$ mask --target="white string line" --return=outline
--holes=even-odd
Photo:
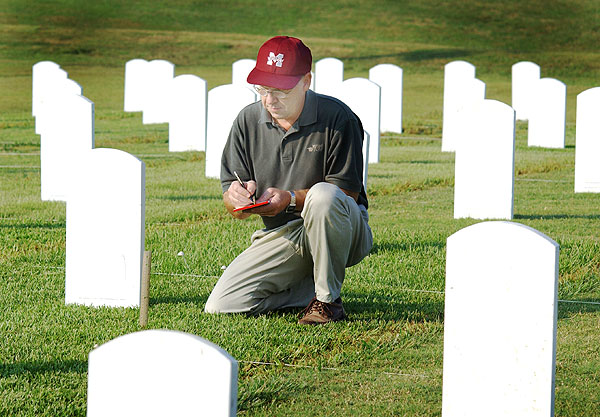
[[[158,275],[175,276],[184,277],[207,278],[220,278],[220,276],[212,275],[205,275],[191,274],[171,273],[155,272],[151,272],[151,275]],[[52,269],[65,270],[65,267],[48,266],[38,265],[33,265],[32,267],[41,269],[45,268]]]
[[[444,293],[443,291],[431,290],[413,289],[407,288],[400,288],[397,290],[408,292],[414,292],[427,293],[440,294],[444,295]]]
[[[583,304],[596,305],[600,305],[600,302],[581,301],[573,300],[563,300],[559,299],[558,302],[569,303]]]
[[[177,276],[189,277],[204,278],[220,278],[220,276],[202,275],[188,274],[172,273],[152,272],[151,271],[151,275],[158,275]]]
[[[19,145],[26,144],[28,143],[20,142],[0,142],[0,145]]]
[[[179,155],[163,154],[138,154],[135,156],[142,157],[163,157],[180,159],[185,161],[186,159]]]
[[[441,138],[436,137],[422,136],[424,137],[415,136],[411,136],[389,135],[384,135],[380,138],[386,140],[434,140],[441,141]]]
[[[34,166],[16,165],[0,165],[0,168],[13,169],[41,169],[41,166]],[[138,155],[136,156],[143,157],[148,157],[148,155]],[[176,157],[171,157],[174,158],[178,158]]]
[[[583,304],[600,305],[600,302],[581,301],[573,300],[560,300],[559,298],[558,302],[569,303]]]
[[[238,363],[246,363],[254,365],[271,366],[282,366],[294,368],[304,368],[316,370],[340,371],[356,373],[365,373],[365,372],[395,376],[417,377],[422,378],[427,378],[428,376],[424,374],[412,374],[397,372],[393,372],[385,371],[381,372],[373,370],[363,371],[354,369],[331,367],[320,367],[307,365],[303,365],[282,363],[267,362],[257,361],[251,361],[239,360]]]
[[[534,182],[557,183],[569,183],[572,181],[566,180],[553,180],[539,179],[535,179],[515,178],[516,181]],[[11,165],[0,165],[0,168],[15,169],[41,169],[41,166],[33,166]],[[143,155],[136,155],[139,157],[162,157],[159,155],[147,155],[141,154]],[[164,155],[164,157],[170,158],[175,158],[183,160],[182,158],[175,156]],[[38,154],[17,154],[20,155],[40,155]],[[1,155],[10,155],[8,154],[0,154]]]
[[[23,221],[27,220],[38,221],[35,219],[17,218],[7,217],[0,217],[0,220],[19,221]],[[43,221],[56,222],[63,222],[66,220],[62,219],[47,219]]]
[[[403,288],[398,289],[401,291],[413,292],[430,293],[445,295],[445,292],[442,291],[424,290],[415,289]],[[556,301],[560,302],[569,303],[581,304],[600,305],[600,302],[585,301],[571,300],[563,300],[559,299]]]
[[[65,267],[57,266],[52,266],[36,265],[32,265],[32,267],[37,268],[44,269],[42,268],[54,269],[65,270]]]
[[[0,156],[41,156],[40,152],[30,152],[32,153],[24,152],[0,152]],[[181,156],[177,155],[161,154],[139,154],[136,156],[141,157],[159,157],[172,158],[184,160],[186,159]]]
[[[175,273],[151,272],[151,275],[156,275],[173,276],[184,277],[207,278],[220,278],[220,276],[210,275],[187,274]],[[396,290],[408,292],[429,293],[443,295],[445,295],[445,291],[403,288],[399,288]],[[570,300],[566,300],[558,299],[558,302],[570,303],[579,304],[600,305],[600,302],[588,301]],[[38,268],[60,269],[64,271],[65,267],[60,267],[37,265],[32,266]]]

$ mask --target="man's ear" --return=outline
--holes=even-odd
[[[310,88],[312,78],[312,74],[310,72],[306,74],[305,74],[303,78],[303,90],[306,91]]]

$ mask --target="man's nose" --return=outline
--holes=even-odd
[[[277,96],[276,98],[272,91],[267,91],[267,93],[265,97],[268,103],[269,102],[274,102],[278,101],[278,100]]]

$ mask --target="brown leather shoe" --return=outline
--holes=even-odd
[[[333,303],[327,303],[319,301],[315,296],[302,313],[302,316],[297,323],[302,324],[315,325],[344,320],[347,317],[343,307],[341,298],[336,299]]]

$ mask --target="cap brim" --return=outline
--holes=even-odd
[[[247,77],[247,83],[282,89],[293,89],[304,75],[282,75],[269,72],[264,72],[254,68]]]

